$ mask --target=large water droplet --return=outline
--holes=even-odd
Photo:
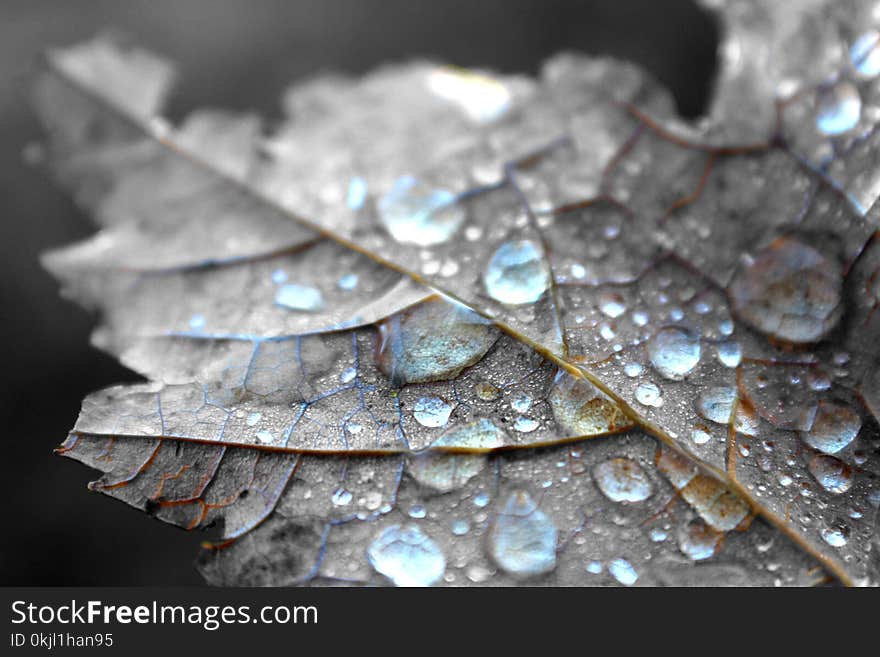
[[[608,572],[621,584],[628,586],[635,584],[639,577],[637,572],[630,562],[622,558],[614,558],[608,565]]]
[[[783,237],[776,240],[747,266],[737,272],[728,289],[733,309],[739,317],[767,335],[788,342],[799,344],[818,341],[836,326],[842,314],[841,300],[843,276],[840,264],[814,248],[793,237]]]
[[[396,525],[385,528],[368,547],[367,554],[370,563],[375,570],[389,579],[397,586],[430,586],[440,581],[444,574],[446,565],[445,558],[440,548],[424,533],[415,525],[409,524],[404,526]]]
[[[649,357],[654,368],[664,377],[673,380],[681,380],[699,364],[701,353],[701,345],[698,337],[688,330],[678,327],[665,327],[656,333],[649,343],[648,348]]]
[[[554,418],[561,429],[570,437],[598,435],[620,430],[632,426],[632,422],[615,403],[588,381],[572,376],[561,369],[556,375],[549,399]]]
[[[433,188],[411,176],[402,176],[396,180],[391,190],[380,199],[378,206],[380,220],[391,236],[399,242],[421,246],[430,246],[444,243],[450,239],[466,218],[465,210],[457,201],[456,195],[447,190]]]
[[[414,418],[423,426],[434,428],[446,425],[453,408],[451,404],[438,397],[429,397],[425,396],[418,399],[414,404],[413,413]]]
[[[822,454],[818,454],[811,458],[808,465],[808,469],[819,484],[827,491],[834,494],[839,494],[847,491],[853,484],[853,474],[850,466],[835,457]]]
[[[834,454],[844,449],[856,438],[861,428],[861,417],[854,411],[847,406],[823,401],[818,404],[813,424],[809,430],[800,432],[801,437],[805,443],[818,450],[827,454]]]
[[[515,577],[529,577],[551,572],[556,566],[556,552],[557,530],[552,520],[538,508],[536,503],[526,491],[514,491],[507,499],[491,527],[488,538],[488,550],[494,561],[504,570]]]
[[[436,451],[446,448],[485,450],[501,447],[507,443],[507,434],[488,419],[480,419],[462,426],[450,429],[434,442],[429,449],[409,457],[407,470],[411,477],[421,484],[441,492],[447,492],[460,488],[483,470],[488,459],[482,454],[455,454]]]
[[[735,402],[737,397],[737,390],[733,387],[710,387],[703,392],[698,398],[696,404],[696,411],[703,418],[715,423],[727,425],[730,420]]]
[[[854,68],[862,77],[869,78],[876,77],[880,72],[880,34],[875,30],[869,30],[858,37],[853,43],[850,48],[850,60]]]
[[[496,250],[489,262],[484,275],[484,284],[489,295],[501,303],[515,305],[533,303],[539,299],[550,285],[550,274],[539,246],[531,240],[519,240],[505,243]]]
[[[638,463],[628,458],[618,457],[602,462],[593,469],[593,475],[597,485],[603,494],[614,502],[640,502],[646,500],[652,495],[653,487],[645,472]]]
[[[816,126],[821,133],[830,136],[837,136],[850,131],[858,125],[861,116],[862,104],[858,90],[852,83],[842,80],[818,91],[816,101]]]
[[[429,382],[454,378],[466,367],[472,365],[482,358],[499,337],[499,332],[488,321],[465,307],[438,299],[421,303],[392,316],[379,325],[380,340],[377,351],[377,362],[381,370],[397,385]]]
[[[823,540],[829,545],[833,547],[843,547],[847,543],[849,535],[849,529],[840,522],[829,527],[823,528],[820,533]]]
[[[313,287],[295,284],[284,284],[277,290],[275,298],[275,304],[292,310],[314,312],[321,311],[324,307],[324,302],[320,291]]]

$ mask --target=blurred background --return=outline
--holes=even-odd
[[[682,0],[86,0],[4,0],[0,5],[0,264],[0,418],[2,422],[0,461],[4,521],[0,530],[0,585],[185,585],[202,583],[192,567],[201,537],[161,523],[114,500],[85,490],[92,473],[80,464],[51,455],[74,422],[83,395],[109,384],[136,380],[136,376],[89,346],[88,337],[95,318],[58,297],[56,284],[38,265],[38,255],[48,248],[83,238],[92,231],[87,218],[38,170],[25,167],[20,156],[25,145],[39,138],[38,126],[28,108],[24,89],[38,53],[45,48],[80,41],[103,29],[116,28],[143,45],[176,60],[183,74],[171,108],[174,117],[200,105],[257,110],[269,118],[277,116],[280,93],[289,83],[330,68],[359,74],[385,61],[424,56],[464,66],[484,67],[507,72],[536,72],[542,59],[564,48],[611,55],[638,63],[672,91],[683,116],[698,116],[708,101],[719,33],[710,15]]]

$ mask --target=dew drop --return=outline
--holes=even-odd
[[[734,341],[726,341],[717,345],[717,353],[719,362],[726,367],[733,368],[738,367],[741,362],[742,356],[742,350],[740,344]]]
[[[487,506],[490,500],[489,494],[484,491],[481,491],[475,495],[473,501],[474,505],[480,508],[483,508]]]
[[[263,415],[259,412],[252,412],[247,416],[246,423],[247,426],[252,427],[259,423]]]
[[[854,42],[849,49],[850,60],[855,70],[862,76],[866,78],[876,77],[880,72],[880,34],[875,30],[870,30],[860,35]]]
[[[272,432],[266,431],[260,431],[255,434],[257,439],[262,443],[266,444],[270,444],[275,442],[275,438]]]
[[[849,531],[847,527],[841,524],[839,524],[822,529],[820,533],[823,540],[829,545],[833,547],[842,547],[846,545],[849,535]]]
[[[635,584],[638,579],[638,573],[628,560],[621,558],[615,558],[609,563],[608,568],[610,574],[621,584],[628,586]]]
[[[555,377],[549,400],[555,421],[568,436],[591,436],[619,430],[631,426],[632,422],[609,398],[592,384],[584,379],[573,377],[561,369]]]
[[[277,292],[275,298],[275,304],[292,310],[314,312],[321,311],[324,307],[324,302],[320,291],[313,287],[294,284],[285,284],[280,287]]]
[[[351,179],[347,193],[347,204],[350,209],[357,210],[363,206],[367,197],[368,187],[367,183],[362,177],[356,176]]]
[[[648,346],[648,351],[652,366],[664,377],[671,380],[681,380],[696,367],[699,362],[701,354],[701,346],[698,337],[688,330],[677,327],[666,327],[657,332],[651,340]]]
[[[719,547],[723,534],[698,521],[690,523],[682,532],[679,538],[679,547],[684,555],[695,561],[700,561],[708,559],[715,555]]]
[[[440,581],[444,574],[446,565],[445,558],[440,547],[416,526],[410,524],[405,526],[395,525],[385,528],[370,545],[367,550],[367,556],[370,563],[375,570],[389,579],[397,586],[430,586]]]
[[[644,501],[652,495],[653,487],[645,472],[640,465],[631,459],[623,457],[616,457],[603,462],[596,466],[592,472],[597,485],[603,494],[614,502],[626,502],[631,503]]]
[[[447,242],[454,234],[466,218],[465,210],[457,202],[457,196],[448,190],[432,188],[412,176],[402,176],[396,180],[391,190],[380,199],[378,206],[380,221],[392,237],[398,242],[423,246],[430,246]]]
[[[663,404],[662,394],[660,388],[651,381],[641,383],[637,388],[635,392],[635,397],[638,402],[646,406],[660,408]]]
[[[831,137],[843,134],[855,128],[861,118],[862,103],[859,93],[855,86],[845,79],[819,91],[816,100],[816,126],[820,132]]]
[[[634,362],[628,362],[624,367],[624,372],[627,377],[634,378],[639,376],[643,373],[644,369],[640,363]]]
[[[353,290],[357,287],[358,283],[358,275],[351,273],[343,275],[338,281],[337,286],[341,289],[347,291]]]
[[[833,494],[840,494],[849,490],[853,482],[853,474],[851,469],[846,463],[834,457],[823,454],[813,455],[808,464],[808,469],[819,484],[827,491]]]
[[[514,423],[514,430],[521,433],[529,433],[535,430],[540,426],[540,422],[533,418],[525,416],[519,416]]]
[[[525,413],[530,409],[532,402],[531,398],[527,395],[521,395],[514,399],[511,403],[511,408],[515,411],[521,413]]]
[[[506,243],[497,249],[491,258],[484,274],[484,284],[489,295],[500,303],[515,305],[533,303],[541,297],[550,285],[550,275],[541,250],[536,243],[530,240],[518,240]]]
[[[415,403],[413,409],[413,415],[417,422],[423,426],[432,428],[444,426],[446,425],[453,409],[452,405],[438,397],[429,397],[425,396],[418,399]]]
[[[696,402],[696,411],[701,417],[714,423],[727,425],[733,412],[733,407],[737,397],[737,393],[735,387],[710,387],[703,392],[698,398]]]
[[[195,331],[198,331],[204,328],[206,324],[206,320],[204,315],[199,314],[195,314],[190,318],[189,323],[190,328]]]
[[[426,509],[423,505],[415,504],[410,509],[408,514],[411,518],[418,519],[422,519],[426,517],[427,513]]]
[[[331,497],[332,503],[336,506],[346,506],[351,502],[353,498],[353,494],[349,491],[341,487],[335,491]]]
[[[470,526],[467,520],[457,519],[452,523],[451,530],[454,535],[458,536],[462,536],[467,534],[470,529]]]
[[[813,424],[809,430],[800,432],[801,439],[810,446],[826,454],[834,454],[842,450],[855,440],[861,428],[861,417],[847,406],[830,402],[819,402]]]
[[[528,493],[518,489],[510,494],[491,527],[488,538],[488,549],[492,558],[503,570],[516,577],[531,577],[552,571],[556,565],[556,552],[557,530],[552,520],[537,505]]]
[[[611,318],[617,318],[626,312],[626,306],[623,298],[619,293],[605,292],[600,296],[599,307],[603,314]]]

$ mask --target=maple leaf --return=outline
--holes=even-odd
[[[211,582],[269,584],[308,582],[479,583],[804,584],[822,581],[823,571],[846,583],[877,583],[878,433],[876,220],[872,118],[867,110],[880,52],[861,3],[733,1],[719,4],[729,27],[715,101],[707,119],[693,126],[676,119],[668,95],[628,64],[568,55],[548,61],[539,79],[503,78],[425,63],[383,69],[360,80],[325,78],[294,88],[285,98],[286,119],[265,136],[255,117],[200,111],[175,128],[157,116],[173,70],[157,56],[104,38],[49,54],[34,97],[50,138],[43,155],[53,174],[87,207],[101,228],[95,237],[45,258],[70,297],[102,313],[93,342],[151,380],[92,394],[61,452],[104,472],[93,487],[188,529],[221,523],[223,542],[206,551],[200,568]]]

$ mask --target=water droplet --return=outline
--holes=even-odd
[[[602,462],[593,469],[593,476],[597,485],[603,494],[614,502],[640,502],[649,498],[653,492],[653,487],[645,472],[638,463],[628,458],[618,457]]]
[[[697,426],[692,430],[691,434],[691,438],[694,443],[698,445],[703,445],[707,443],[711,440],[712,436],[705,426]]]
[[[673,380],[681,380],[699,364],[701,353],[701,347],[699,339],[692,333],[685,329],[677,327],[666,327],[657,332],[651,340],[648,346],[649,357],[654,368],[664,377]]]
[[[251,427],[255,426],[259,422],[263,415],[259,412],[251,412],[247,417],[246,422],[247,426]]]
[[[379,342],[376,354],[378,366],[397,386],[409,383],[422,383],[455,378],[463,369],[479,361],[498,339],[499,333],[490,322],[465,307],[440,300],[431,300],[409,308],[388,318],[379,325]]]
[[[273,271],[272,275],[272,279],[273,283],[280,284],[285,283],[288,279],[288,275],[284,269],[279,268]]]
[[[603,570],[603,566],[601,562],[597,561],[591,561],[586,565],[586,569],[588,573],[595,574],[600,574]]]
[[[487,401],[494,401],[500,394],[500,390],[488,381],[479,381],[475,387],[475,393],[480,400]]]
[[[630,562],[622,558],[615,558],[609,563],[608,568],[610,574],[621,584],[628,586],[634,585],[638,578],[638,574]]]
[[[820,533],[823,540],[829,545],[833,547],[843,547],[847,543],[849,535],[849,530],[844,524],[838,524],[833,526],[822,529]]]
[[[625,375],[631,378],[634,378],[639,376],[643,373],[644,369],[640,363],[634,362],[629,362],[624,367],[624,371]]]
[[[473,504],[479,508],[483,508],[487,506],[490,500],[489,494],[484,491],[479,491],[474,497]]]
[[[514,430],[521,433],[529,433],[535,430],[540,426],[540,422],[536,419],[525,416],[519,416],[514,423]]]
[[[633,323],[637,326],[643,327],[647,325],[649,320],[649,317],[647,313],[643,311],[635,311],[632,316]]]
[[[511,408],[515,411],[519,413],[525,413],[530,409],[532,402],[531,398],[527,395],[521,395],[514,399],[511,403]]]
[[[342,372],[340,376],[341,383],[349,383],[355,379],[357,375],[357,369],[354,367],[349,367]]]
[[[279,288],[274,299],[276,304],[292,310],[312,312],[321,311],[324,307],[324,302],[320,291],[313,287],[294,284],[285,284]]]
[[[655,407],[661,407],[663,404],[662,394],[660,388],[651,381],[640,383],[635,392],[635,397],[638,402],[646,406]]]
[[[801,431],[800,435],[803,441],[812,447],[826,454],[834,454],[842,450],[855,440],[861,428],[861,417],[847,406],[822,401],[818,405],[813,423],[809,431]]]
[[[337,286],[341,289],[347,291],[354,290],[357,286],[359,280],[357,275],[352,273],[343,275],[338,281]]]
[[[366,200],[368,191],[368,183],[362,178],[356,175],[350,181],[347,193],[347,204],[350,209],[357,210],[363,206]]]
[[[831,137],[843,134],[855,128],[861,117],[862,104],[859,92],[853,84],[845,80],[842,80],[822,89],[818,92],[816,100],[816,126],[820,132]]]
[[[457,519],[452,524],[451,530],[454,535],[458,536],[462,536],[468,533],[470,526],[467,520]]]
[[[260,431],[255,434],[257,439],[261,442],[265,444],[270,444],[275,442],[275,438],[272,432],[266,431]]]
[[[858,37],[852,44],[849,51],[850,59],[853,67],[862,77],[867,78],[876,77],[880,72],[880,38],[880,34],[875,30],[869,30]]]
[[[723,534],[698,521],[688,524],[679,537],[679,547],[684,555],[695,561],[700,561],[708,559],[715,555],[720,545]]]
[[[333,494],[331,498],[332,503],[336,506],[346,506],[351,502],[353,498],[353,494],[349,491],[344,488],[340,487]]]
[[[473,121],[479,123],[489,123],[496,120],[508,111],[512,102],[512,93],[501,81],[487,75],[467,70],[446,67],[433,70],[428,77],[428,86],[435,95],[456,105]]]
[[[793,237],[782,237],[774,241],[770,246],[755,257],[751,263],[737,272],[728,289],[734,311],[744,320],[763,333],[786,342],[800,344],[818,341],[836,326],[842,314],[841,303],[843,276],[839,262],[825,256],[821,252]]]
[[[489,262],[484,275],[484,284],[489,295],[500,303],[515,305],[533,303],[541,297],[550,285],[550,275],[541,250],[537,244],[530,240],[518,240],[505,243],[496,250]]]
[[[811,458],[808,465],[808,469],[819,484],[827,491],[834,494],[839,494],[847,491],[853,484],[853,474],[851,468],[844,462],[832,456],[818,454]]]
[[[619,293],[605,292],[600,297],[599,306],[602,313],[611,318],[617,318],[626,312],[626,306],[623,298]]]
[[[552,520],[538,508],[536,503],[526,491],[514,491],[509,496],[491,527],[488,539],[488,550],[494,561],[504,570],[515,577],[529,577],[551,572],[556,566],[556,552],[557,530]]]
[[[413,415],[417,422],[423,426],[432,428],[446,425],[453,408],[451,404],[438,397],[421,397],[414,403]]]
[[[588,381],[570,375],[566,372],[560,370],[555,377],[549,400],[555,421],[566,434],[571,437],[597,435],[619,430],[631,426],[632,422],[617,405]]]
[[[397,586],[430,586],[440,581],[444,574],[446,565],[445,558],[440,548],[424,533],[417,526],[409,524],[404,526],[396,525],[385,528],[370,545],[367,550],[367,556],[370,563],[375,570],[389,579]]]
[[[740,344],[734,341],[726,341],[717,345],[717,353],[719,362],[724,366],[732,368],[739,366],[742,358],[742,350]]]
[[[190,318],[189,323],[190,328],[195,331],[198,331],[204,328],[206,323],[206,320],[204,316],[200,314],[195,314]]]
[[[705,419],[715,423],[725,425],[729,423],[737,396],[737,390],[733,387],[709,387],[698,398],[696,404],[696,410],[699,415]]]
[[[457,196],[448,190],[433,188],[411,176],[402,176],[396,180],[391,190],[380,199],[378,206],[380,221],[392,237],[401,243],[429,246],[440,244],[449,240],[466,218],[465,209],[457,202]]]
[[[419,504],[414,504],[410,509],[408,514],[411,518],[418,519],[422,519],[426,517],[427,513],[426,509],[423,505]]]

